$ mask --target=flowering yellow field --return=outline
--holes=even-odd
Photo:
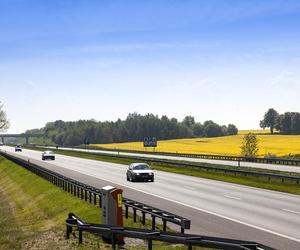
[[[246,133],[251,132],[256,133],[259,141],[259,156],[263,156],[267,154],[272,154],[277,156],[300,154],[300,135],[272,135],[266,130],[260,130],[244,131],[240,131],[238,135],[210,138],[202,138],[182,139],[158,141],[158,145],[155,151],[159,152],[173,152],[184,153],[207,154],[232,155],[240,155],[240,149],[243,137]],[[153,151],[153,148],[149,148],[145,149],[142,142],[132,142],[130,143],[97,144],[95,146],[106,148],[115,149],[144,150]]]

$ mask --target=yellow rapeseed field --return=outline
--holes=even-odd
[[[259,141],[259,156],[263,156],[270,154],[280,156],[291,154],[291,155],[300,154],[300,135],[277,135],[279,134],[272,135],[266,130],[241,130],[238,135],[209,138],[202,138],[182,139],[158,141],[158,145],[155,151],[160,152],[170,152],[202,154],[232,155],[240,155],[243,136],[249,132],[256,133]],[[92,146],[113,149],[119,149],[153,151],[153,148],[149,148],[145,149],[143,146],[143,142],[131,142],[129,143],[96,144]]]

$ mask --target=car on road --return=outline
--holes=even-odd
[[[51,160],[55,160],[55,155],[53,151],[51,151],[47,150],[48,151],[44,151],[42,154],[42,160],[51,159]]]
[[[132,181],[141,180],[154,182],[154,173],[150,166],[146,163],[132,163],[128,168],[126,173],[127,181]]]
[[[15,148],[15,152],[22,152],[22,148],[21,145],[16,145]]]

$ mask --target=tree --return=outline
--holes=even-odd
[[[267,127],[270,127],[271,134],[273,134],[274,129],[276,122],[276,120],[279,115],[277,111],[272,108],[271,108],[265,113],[264,118],[264,119],[260,121],[260,127],[264,129]]]
[[[258,146],[258,140],[256,135],[252,133],[247,133],[243,138],[243,140],[241,148],[241,154],[246,157],[256,157],[259,149]]]
[[[204,133],[206,137],[215,137],[222,136],[223,134],[222,127],[215,123],[207,123],[207,126],[204,127]]]
[[[227,133],[229,135],[235,135],[239,132],[238,131],[237,127],[233,124],[228,124]]]
[[[193,132],[195,136],[199,137],[203,136],[204,130],[204,128],[202,124],[200,123],[195,123],[193,127]]]
[[[195,123],[195,120],[193,116],[186,116],[183,121],[183,124],[190,128],[192,128]]]
[[[291,130],[292,134],[300,134],[300,113],[296,112],[292,114],[291,123]]]
[[[6,113],[3,109],[3,105],[1,104],[1,100],[0,103],[0,131],[3,132],[1,131],[6,131],[9,127],[9,122],[7,118]]]

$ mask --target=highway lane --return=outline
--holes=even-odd
[[[16,155],[28,158],[56,171],[73,175],[78,179],[98,184],[111,183],[124,189],[126,197],[135,199],[167,210],[192,219],[192,232],[212,235],[216,236],[240,238],[247,240],[255,240],[267,244],[271,244],[275,247],[282,246],[278,249],[300,249],[300,197],[283,193],[270,191],[221,182],[163,172],[155,171],[155,183],[133,183],[127,182],[125,176],[126,166],[119,164],[115,164],[66,156],[58,155],[56,161],[41,162],[41,152],[30,150],[24,150]],[[2,147],[8,151],[13,152],[14,148]]]
[[[69,148],[59,147],[59,149],[76,151],[96,153],[102,153],[110,155],[115,155],[134,156],[138,156],[147,158],[164,159],[183,161],[191,162],[206,163],[234,166],[238,166],[238,162],[236,161],[217,160],[207,159],[192,158],[188,157],[170,156],[153,154],[131,153],[114,151],[87,149]],[[240,162],[240,167],[250,167],[257,168],[274,170],[300,173],[300,167],[298,166],[283,165],[273,164],[255,163],[249,162]],[[48,147],[51,148],[56,148],[54,147]]]

